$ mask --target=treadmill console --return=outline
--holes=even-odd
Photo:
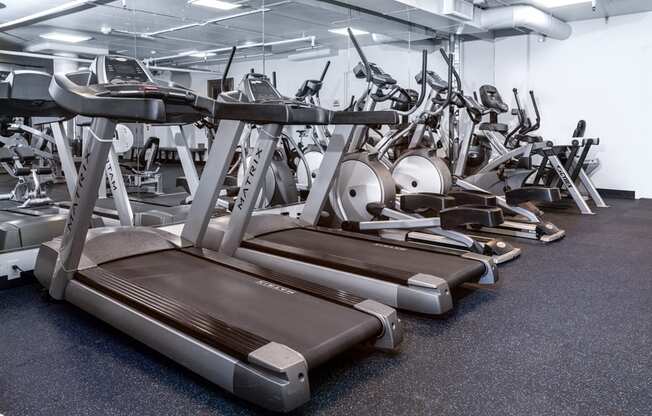
[[[245,81],[245,92],[251,102],[266,102],[283,100],[284,98],[274,87],[266,76],[259,74],[248,74],[244,81]]]
[[[103,84],[136,83],[142,83],[153,82],[150,73],[141,64],[137,59],[120,56],[109,55],[98,57],[94,64],[95,66],[94,71],[97,75],[97,79],[98,83]]]

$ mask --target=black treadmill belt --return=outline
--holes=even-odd
[[[154,210],[159,208],[158,206],[137,202],[131,202],[132,211],[135,213],[142,213],[147,211]],[[101,208],[107,210],[116,210],[115,202],[113,198],[101,198],[103,199],[98,199],[96,203],[96,207]]]
[[[179,193],[174,193],[158,195],[153,193],[130,193],[129,196],[130,201],[154,205],[164,207],[173,207],[177,206],[182,205],[185,200],[189,195],[185,192],[177,192]]]
[[[390,241],[382,242],[353,237],[342,234],[323,232],[308,228],[295,228],[271,233],[244,241],[242,247],[268,252],[301,261],[305,261],[331,268],[358,273],[364,271],[365,276],[406,285],[408,279],[419,273],[430,274],[445,279],[452,288],[469,281],[477,281],[485,274],[485,265],[481,262],[457,256],[433,252],[425,249],[411,248],[395,245]]]
[[[194,310],[170,298],[158,295],[153,292],[120,277],[100,267],[96,267],[76,273],[77,280],[129,306],[142,311],[147,311],[149,315],[174,328],[190,335],[206,344],[219,349],[241,360],[247,360],[248,354],[265,345],[269,342],[263,338],[230,326],[200,311]],[[219,338],[220,342],[216,342]]]
[[[381,325],[376,317],[287,288],[273,281],[222,266],[212,261],[176,250],[166,251],[131,257],[103,264],[99,267],[162,298],[172,299],[189,310],[195,311],[265,339],[283,344],[301,353],[311,367],[321,364],[334,355],[381,333]],[[187,324],[189,320],[179,319],[178,325]],[[87,277],[86,272],[79,273]]]

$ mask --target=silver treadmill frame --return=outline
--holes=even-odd
[[[55,299],[66,300],[167,356],[235,395],[275,411],[289,411],[308,401],[310,396],[307,363],[301,354],[285,346],[272,342],[252,352],[247,363],[238,360],[139,312],[73,279],[74,274],[80,265],[90,222],[104,172],[105,164],[111,150],[116,123],[109,119],[95,118],[90,127],[94,141],[84,152],[72,204],[61,239],[49,243],[45,247],[56,246],[58,254],[51,279],[39,278],[49,289],[49,294]]]
[[[439,315],[453,308],[453,302],[450,288],[446,280],[433,274],[420,273],[409,278],[407,286],[371,278],[359,274],[327,268],[307,262],[291,260],[280,256],[240,247],[241,243],[254,210],[259,191],[254,194],[252,190],[261,188],[279,139],[280,126],[265,126],[259,138],[252,162],[249,167],[247,180],[241,189],[227,228],[221,234],[221,241],[206,241],[206,234],[218,196],[213,191],[224,182],[229,163],[245,127],[245,122],[221,121],[216,135],[222,139],[213,143],[188,218],[180,236],[199,247],[218,248],[222,253],[311,282],[336,289],[344,290],[362,297],[379,301],[389,306],[426,314]],[[320,174],[315,180],[305,203],[300,219],[308,226],[316,226],[338,172],[340,163],[346,152],[352,139],[358,135],[362,126],[348,125],[339,125],[334,130],[320,168]],[[461,257],[481,262],[486,270],[481,283],[494,283],[497,279],[497,268],[495,262],[489,257],[458,250]],[[211,226],[215,229],[222,228],[216,220]],[[389,250],[394,246],[389,239],[386,244]]]

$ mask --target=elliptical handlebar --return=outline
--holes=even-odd
[[[427,72],[427,49],[422,50],[422,56],[421,83],[421,89],[418,101],[410,111],[409,109],[407,114],[412,114],[418,108],[422,105],[424,101],[426,96]]]
[[[398,114],[406,116],[411,114],[419,108],[425,99],[426,91],[427,50],[422,50],[422,64],[421,93],[417,102],[410,110],[404,111],[394,110]],[[373,80],[371,66],[368,60],[351,29],[347,28],[348,35],[354,46],[362,62],[365,69],[365,78],[368,84],[372,84]],[[378,92],[367,95],[376,102],[381,102],[389,100],[397,94],[401,94],[409,99],[409,95],[404,89],[399,86],[395,86],[386,94],[379,95]],[[324,70],[324,75],[330,64],[330,60]]]
[[[367,59],[351,29],[352,28],[347,28],[348,35],[354,46],[365,68],[365,77],[367,82],[370,83],[372,82],[372,78],[371,69],[370,65]]]
[[[534,131],[539,129],[541,121],[541,118],[537,102],[533,90],[530,90],[529,92],[532,104],[535,112],[536,120],[535,124],[534,124],[528,132]]]
[[[422,50],[422,64],[420,84],[421,90],[417,101],[409,110],[405,111],[395,110],[398,114],[406,116],[410,115],[416,111],[423,103],[426,97],[427,59],[427,50]],[[375,102],[381,102],[390,99],[398,93],[403,95],[409,99],[409,95],[405,89],[399,86],[395,86],[388,94],[380,95],[376,93],[369,95]]]
[[[519,124],[524,127],[525,123],[523,111],[521,106],[517,88],[513,88],[513,92],[515,100],[517,107],[518,114],[517,115],[519,120]]]
[[[327,61],[320,78],[319,81],[322,82],[324,81],[326,75],[331,63],[330,59],[329,61]]]
[[[462,87],[461,78],[459,74],[455,68],[452,62],[452,54],[448,55],[444,49],[440,47],[440,52],[447,64],[449,68],[449,75],[451,72],[456,81],[457,85],[457,89],[459,93],[462,93]]]
[[[237,48],[236,46],[233,46],[223,74],[221,84],[222,82],[222,90],[226,84],[227,77],[236,52]]]
[[[517,109],[518,125],[505,136],[504,145],[507,147],[512,137],[518,132],[522,132],[525,127],[525,122],[523,117],[523,113],[521,107],[517,88],[513,88],[513,93],[516,101]]]

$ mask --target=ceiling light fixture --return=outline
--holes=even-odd
[[[341,35],[348,36],[348,30],[349,28],[343,27],[345,28],[330,29],[329,32]],[[350,28],[352,32],[354,36],[362,35],[366,35],[370,33],[367,31],[362,30],[353,28]]]
[[[297,38],[261,43],[263,42],[237,46],[239,50],[260,47],[276,46],[280,45],[303,42],[310,42],[311,47],[316,45],[316,36],[306,36]],[[155,62],[165,60],[169,60],[188,56],[189,55],[203,53],[217,53],[229,51],[233,48],[230,47],[225,47],[223,48],[219,48],[202,51],[197,51],[197,50],[171,55],[146,59],[147,62]],[[271,53],[267,52],[268,56]]]
[[[190,0],[189,3],[194,6],[200,6],[213,8],[221,10],[232,10],[241,7],[241,5],[218,0]]]
[[[562,7],[579,4],[586,3],[591,3],[592,0],[535,0],[535,3],[543,7],[548,8],[555,8]]]
[[[217,54],[213,52],[197,52],[199,53],[194,53],[190,55],[189,56],[197,58],[205,58],[209,57],[214,56]]]
[[[42,38],[49,40],[64,42],[69,43],[79,43],[85,41],[91,40],[92,38],[91,36],[65,33],[59,32],[50,32],[44,34],[38,35]]]
[[[100,4],[108,3],[108,0],[97,0],[93,1],[89,0],[76,0],[74,1],[70,1],[60,5],[34,13],[30,15],[16,19],[0,24],[0,31],[5,31],[24,26],[30,25],[44,21],[51,18],[79,11],[88,9]]]

